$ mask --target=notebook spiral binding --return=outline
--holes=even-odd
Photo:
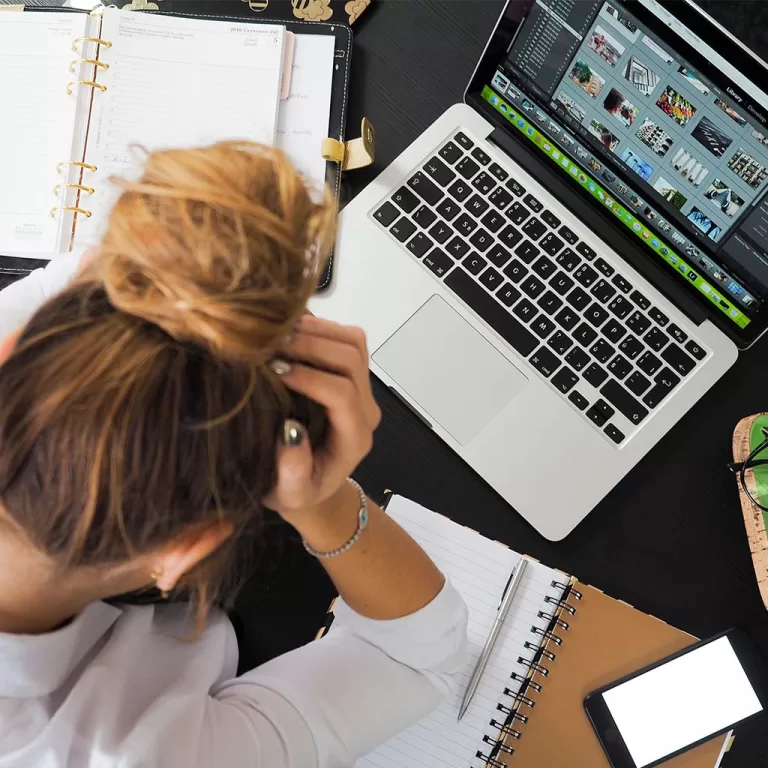
[[[547,596],[544,601],[553,606],[552,612],[539,611],[538,617],[548,620],[547,628],[531,627],[531,633],[537,636],[537,641],[526,641],[524,647],[534,652],[530,659],[519,657],[517,662],[529,669],[525,676],[513,672],[510,677],[521,685],[517,690],[505,687],[504,694],[511,701],[497,704],[497,711],[504,717],[491,719],[489,724],[495,731],[495,735],[484,735],[483,742],[487,746],[477,751],[475,757],[481,760],[486,768],[506,768],[506,763],[501,757],[515,754],[515,747],[509,745],[508,740],[520,740],[524,734],[524,727],[531,715],[526,712],[535,708],[536,698],[546,683],[539,683],[533,677],[538,676],[546,678],[549,674],[549,663],[556,662],[557,654],[556,649],[562,646],[564,639],[559,633],[568,631],[569,623],[563,619],[563,615],[574,616],[578,610],[571,602],[582,600],[582,594],[574,588],[575,578],[566,583],[553,581],[551,586],[561,590],[560,596]],[[547,646],[556,646],[553,651]]]

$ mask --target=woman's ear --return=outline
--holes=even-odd
[[[18,331],[8,335],[0,340],[0,366],[7,359],[16,343],[22,331]]]

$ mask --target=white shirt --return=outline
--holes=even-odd
[[[459,595],[449,583],[429,605],[410,616],[386,622],[363,618],[339,600],[334,630],[327,636],[235,678],[238,654],[234,630],[224,613],[214,611],[200,639],[188,642],[194,628],[183,605],[131,606],[114,607],[101,602],[90,605],[70,624],[52,633],[36,636],[0,634],[0,768],[331,768],[347,766],[385,740],[427,715],[449,691],[465,661],[467,610]],[[64,285],[77,268],[76,260],[60,256],[48,266],[0,292],[0,337],[20,327],[41,303]]]

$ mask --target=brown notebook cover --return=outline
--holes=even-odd
[[[507,746],[514,749],[514,754],[499,753],[496,758],[501,764],[516,768],[605,768],[610,766],[585,712],[583,704],[585,696],[594,690],[675,652],[695,642],[696,638],[601,592],[594,588],[576,583],[565,605],[560,610],[560,619],[568,624],[568,630],[559,627],[552,632],[563,640],[560,646],[551,638],[544,647],[556,656],[554,661],[541,657],[540,664],[550,672],[545,676],[539,672],[533,672],[532,681],[542,687],[539,693],[529,686],[524,695],[536,703],[532,709],[521,702],[518,706],[519,714],[529,716],[525,724],[516,719],[513,728],[520,733],[519,738],[506,738]],[[721,735],[698,747],[665,763],[665,768],[715,768],[728,735]],[[576,593],[582,594],[582,599],[576,599]]]

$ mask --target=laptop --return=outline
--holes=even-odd
[[[693,3],[664,0],[508,0],[460,103],[451,107],[345,208],[341,215],[335,284],[311,304],[314,312],[366,330],[372,371],[547,539],[558,540],[567,535],[765,331],[768,316],[768,67]]]

